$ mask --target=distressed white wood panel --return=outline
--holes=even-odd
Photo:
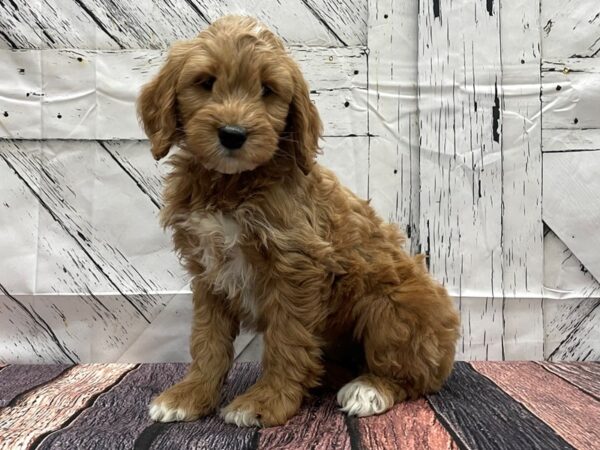
[[[544,236],[544,297],[560,299],[581,298],[600,298],[600,284],[589,272],[566,245],[560,240],[552,230],[547,229]]]
[[[543,352],[544,346],[544,329],[542,305],[544,300],[540,298],[528,298],[524,299],[514,298],[505,298],[503,311],[504,323],[504,333],[502,338],[503,352],[503,360],[543,360],[544,356]]]
[[[0,35],[0,46],[6,48],[77,48],[81,49],[164,48],[174,41],[192,37],[222,15],[233,13],[252,15],[263,21],[289,43],[304,43],[312,45],[341,46],[365,44],[366,37],[367,0],[345,0],[341,2],[317,2],[297,0],[284,1],[260,0],[250,4],[233,0],[223,1],[207,0],[170,0],[166,1],[138,0],[130,2],[107,0],[14,0],[0,4],[0,22],[6,25]]]
[[[500,133],[501,153],[501,206],[502,220],[501,241],[503,282],[502,295],[506,297],[541,296],[543,281],[543,263],[542,180],[540,75],[540,39],[539,28],[540,20],[539,3],[529,0],[499,1],[501,44],[502,94],[500,107],[502,120]]]
[[[553,361],[572,360],[587,361],[600,361],[600,328],[598,324],[600,320],[600,299],[546,299],[544,303],[544,319],[545,339],[544,358]]]
[[[142,315],[157,305],[158,301],[152,294],[158,291],[178,291],[182,286],[181,278],[175,274],[179,265],[176,258],[172,253],[169,238],[158,226],[156,207],[98,144],[92,143],[83,146],[76,141],[44,141],[42,155],[34,151],[39,147],[38,141],[0,141],[2,148],[2,156],[17,172],[27,188],[37,197],[42,205],[90,258],[93,264],[111,280],[113,291],[121,293],[140,310]],[[127,217],[121,211],[136,212],[129,215],[129,221],[120,221],[117,229],[114,221],[109,224],[108,217]],[[132,265],[132,259],[140,260]]]
[[[542,152],[548,152],[591,151],[600,150],[600,128],[594,128],[590,129],[543,129],[543,141]]]
[[[419,12],[419,43],[418,56],[419,78],[420,172],[421,176],[420,233],[423,250],[427,252],[431,271],[435,277],[443,281],[453,295],[478,297],[501,296],[504,279],[502,245],[502,152],[501,143],[502,123],[501,104],[502,92],[500,34],[499,14],[496,3],[461,0],[450,3],[421,2]]]
[[[76,48],[81,47],[98,48],[119,48],[118,44],[102,29],[103,25],[95,22],[93,17],[86,13],[85,4],[76,0],[14,0],[0,3],[0,22],[3,26],[0,35],[0,48],[62,48],[69,47]]]
[[[47,50],[40,53],[42,64],[42,114],[41,119],[42,137],[46,139],[78,139],[91,135],[97,135],[96,126],[97,122],[96,65],[96,58],[82,58],[78,51],[60,50]]]
[[[543,220],[552,230],[572,251],[585,267],[596,279],[600,281],[600,259],[597,254],[600,247],[600,235],[597,228],[600,223],[600,179],[597,174],[600,166],[600,151],[586,152],[548,153],[544,155],[543,167],[544,171],[543,207]]]
[[[386,220],[398,223],[409,238],[409,247],[412,252],[419,252],[419,197],[420,191],[419,168],[419,138],[417,104],[417,39],[417,23],[415,19],[418,11],[418,2],[414,0],[400,2],[374,0],[369,2],[369,77],[368,92],[370,145],[369,194],[373,205]]]
[[[157,316],[139,335],[135,335],[133,341],[112,361],[121,362],[190,362],[189,342],[192,325],[193,309],[192,294],[177,294],[170,299],[163,310]],[[255,337],[254,333],[242,331],[234,342],[234,356],[236,357],[242,353]]]
[[[304,0],[288,0],[284,1],[264,0],[258,0],[250,3],[237,0],[192,0],[211,22],[226,14],[234,14],[251,15],[259,19],[288,43],[301,43],[313,46],[323,45],[330,46],[362,45],[366,44],[366,36],[367,0],[316,1]],[[337,11],[337,14],[330,14],[331,11]]]
[[[119,141],[102,141],[98,143],[107,153],[136,184],[139,188],[158,209],[162,206],[162,198],[163,178],[168,172],[168,168],[165,160],[158,162],[153,158],[149,158],[150,152],[150,146],[148,141],[138,141],[123,140]]]
[[[42,138],[41,120],[42,114],[41,102],[43,97],[42,68],[41,56],[40,52],[16,52],[0,50],[0,95],[0,137],[11,136],[18,138],[26,137],[31,138]]]
[[[369,163],[368,144],[368,137],[365,136],[361,137],[329,137],[324,139],[322,146],[322,154],[318,156],[318,161],[335,172],[342,184],[350,189],[355,193],[362,198],[367,198],[368,186],[368,167]]]
[[[538,360],[543,359],[544,332],[542,314],[542,299],[526,299],[480,298],[473,297],[454,299],[460,313],[461,321],[461,335],[457,347],[457,360],[514,360],[525,359]]]
[[[154,76],[163,62],[164,52],[156,50],[106,52],[71,50],[47,50],[9,51],[0,51],[0,59],[5,57],[10,67],[2,69],[8,74],[8,81],[15,84],[5,84],[0,81],[0,137],[31,139],[41,138],[82,139],[141,139],[145,136],[137,121],[135,103],[140,87]],[[325,136],[367,135],[367,110],[357,99],[356,91],[366,84],[367,72],[367,56],[363,47],[341,48],[322,48],[294,47],[291,52],[302,68],[311,88],[311,97],[318,107],[325,125]],[[40,109],[39,96],[43,99]]]
[[[4,155],[0,152],[0,215],[0,256],[0,282],[7,290],[15,292],[34,292],[36,283],[36,275],[39,210],[37,199],[26,189],[19,177],[4,160]],[[33,151],[41,152],[41,147]]]
[[[571,138],[577,140],[583,140],[593,138],[595,143],[599,144],[598,136],[600,132],[600,116],[597,112],[598,102],[600,95],[600,60],[593,58],[587,59],[574,59],[544,60],[542,67],[542,92],[543,114],[542,119],[543,129],[573,130],[571,136],[575,136],[584,130],[586,134],[580,138]],[[548,142],[554,135],[546,137],[545,130],[543,134],[544,139],[543,146],[556,149],[559,144]]]
[[[600,53],[600,4],[594,1],[568,0],[542,0],[540,4],[541,14],[543,53],[545,57],[586,57],[595,56]]]
[[[162,302],[167,305],[149,324],[142,320],[133,321],[119,315],[122,298],[112,295],[20,295],[4,294],[0,284],[0,363],[43,363],[166,362],[190,362],[189,339],[191,327],[192,307],[191,294],[164,295]],[[242,332],[234,343],[234,355],[239,355],[254,338],[254,333]],[[106,309],[107,313],[98,314],[95,305]]]
[[[304,0],[303,3],[310,9],[313,14],[339,41],[345,45],[360,44],[366,44],[367,37],[368,0]]]
[[[8,293],[0,283],[0,363],[48,363],[75,362],[77,357],[71,350],[64,347],[63,343],[58,340],[55,333],[45,321],[35,311],[31,309],[15,296]]]

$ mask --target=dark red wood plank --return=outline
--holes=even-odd
[[[136,439],[144,429],[153,423],[148,414],[148,404],[153,397],[184,376],[187,364],[143,364],[129,373],[116,385],[99,396],[91,407],[87,409],[66,427],[50,434],[43,439],[38,448],[39,450],[58,449],[74,449],[79,448],[92,450],[101,449],[111,450],[132,449]]]
[[[550,362],[539,362],[545,369],[559,376],[592,396],[597,400],[600,400],[600,364],[596,363],[582,362],[548,363]]]
[[[548,372],[538,365],[532,362],[499,363],[483,362],[474,362],[473,366],[479,372],[486,376],[560,434],[563,438],[575,447],[583,449],[591,449],[600,447],[600,403],[559,377]]]
[[[329,449],[350,450],[350,437],[346,427],[344,414],[339,411],[333,396],[328,396],[324,398],[316,398],[306,403],[299,412],[283,426],[269,428],[261,430],[259,436],[259,450],[289,450],[304,449],[325,450]]]
[[[70,365],[11,365],[0,371],[0,408],[7,405],[18,396],[34,388],[50,381],[57,377],[70,367]]]
[[[572,449],[573,447],[545,423],[505,392],[489,379],[476,371],[467,363],[457,362],[453,371],[442,390],[438,393],[427,397],[439,420],[449,432],[460,447],[473,449],[490,450],[508,449],[519,450],[538,448],[546,450],[557,449]]]
[[[257,428],[240,428],[234,425],[226,424],[219,416],[214,415],[192,422],[178,422],[166,424],[156,436],[150,446],[151,450],[184,449],[213,449],[246,450],[254,448],[257,432]],[[228,403],[237,395],[242,393],[255,382],[259,375],[260,369],[258,364],[250,363],[235,364],[229,375],[223,389],[223,395],[222,406]]]
[[[415,401],[403,402],[395,406],[385,414],[359,419],[358,426],[361,436],[362,446],[366,449],[394,449],[415,450],[427,449],[446,450],[457,450],[457,446],[448,432],[436,418],[434,412],[426,401],[422,399]]]

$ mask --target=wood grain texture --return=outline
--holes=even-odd
[[[4,366],[0,366],[0,408],[8,405],[18,396],[36,387],[44,384],[52,380],[57,377],[71,366],[65,365],[45,365],[41,366],[33,365],[12,365],[2,370]]]
[[[507,298],[470,298],[466,297],[454,300],[461,317],[461,336],[458,341],[456,359],[461,360],[502,360],[543,359],[544,343],[544,324],[542,312],[543,300],[534,298],[523,299]]]
[[[568,382],[572,384],[593,397],[600,402],[600,364],[593,364],[577,362],[566,362],[558,363],[538,362],[543,368],[559,376]]]
[[[544,276],[545,280],[544,293],[545,297],[560,299],[558,298],[567,299],[596,298],[600,297],[600,284],[589,272],[566,245],[560,240],[553,231],[548,228],[545,230],[544,243]]]
[[[233,13],[254,15],[278,32],[287,43],[309,43],[313,45],[340,46],[366,44],[366,0],[346,0],[342,2],[312,2],[297,0],[283,2],[275,1],[257,1],[250,7],[236,1],[194,0],[171,0],[164,2],[131,2],[88,0],[38,0],[34,1],[14,0],[0,5],[0,19],[6,26],[0,36],[0,46],[6,48],[77,48],[81,49],[164,48],[175,40],[192,37],[220,16]],[[302,22],[301,28],[295,25]]]
[[[225,14],[234,13],[254,16],[266,24],[283,38],[286,43],[301,43],[313,46],[323,45],[333,47],[339,47],[349,45],[364,45],[366,41],[366,29],[365,24],[367,15],[366,0],[344,0],[340,2],[325,1],[319,2],[304,0],[281,1],[263,0],[249,4],[235,0],[193,0],[200,10],[205,11],[211,22]],[[333,10],[337,14],[329,14]]]
[[[383,415],[364,418],[358,420],[358,427],[360,431],[362,446],[366,449],[385,449],[400,448],[408,450],[430,449],[449,450],[454,450],[459,448],[450,435],[436,418],[434,412],[426,401],[420,400],[400,403]]]
[[[0,85],[0,110],[0,137],[62,139],[146,139],[145,135],[139,125],[136,114],[135,103],[140,87],[154,76],[164,61],[165,51],[156,50],[102,51],[71,50],[51,50],[0,51],[0,58],[8,63],[0,72],[6,74],[7,82]],[[366,52],[363,47],[333,48],[295,46],[291,50],[292,56],[298,61],[310,85],[311,97],[317,105],[324,122],[326,136],[367,135],[367,111],[357,100],[356,90],[366,85],[367,69]]]
[[[596,232],[600,219],[600,181],[597,176],[597,167],[600,167],[600,152],[581,152],[573,153],[545,153],[543,165],[545,180],[543,190],[544,201],[543,220],[569,248],[585,267],[596,279],[600,281],[600,261],[597,250],[600,246],[600,234]]]
[[[501,146],[501,224],[502,280],[501,291],[503,297],[514,298],[529,296],[540,297],[543,285],[543,229],[541,217],[542,209],[542,179],[540,73],[541,55],[540,32],[540,3],[528,0],[513,0],[492,5],[500,16],[500,38],[502,93],[499,113],[502,119],[499,134]]]
[[[409,239],[407,245],[413,253],[420,252],[419,201],[420,183],[418,114],[417,109],[417,39],[417,23],[415,19],[418,9],[418,2],[414,0],[400,2],[373,0],[369,2],[369,77],[368,84],[369,132],[372,136],[369,143],[369,195],[373,205],[387,221],[398,223]]]
[[[130,208],[132,198],[140,196],[140,190],[105,151],[97,145],[91,148],[81,148],[79,143],[67,141],[0,141],[0,157],[18,176],[51,216],[71,238],[75,240],[97,269],[105,273],[113,286],[114,291],[124,296],[142,315],[151,318],[159,302],[153,293],[166,289],[179,290],[183,283],[174,270],[180,265],[172,253],[168,238],[157,224],[158,208],[146,199],[139,203],[135,217],[117,214]],[[140,257],[140,249],[145,247],[154,258]],[[144,228],[143,236],[138,232]],[[110,198],[110,202],[100,200]],[[155,224],[151,229],[147,224]],[[166,268],[173,268],[170,273]]]
[[[195,448],[210,449],[225,448],[233,450],[250,450],[255,442],[256,428],[240,428],[234,425],[227,424],[219,417],[214,415],[198,421],[183,423],[172,423],[165,427],[152,441],[148,448],[155,450],[160,450],[170,448]],[[236,396],[242,393],[255,382],[261,370],[257,364],[247,363],[249,364],[236,364],[230,372],[223,388],[221,407],[225,406]]]
[[[487,11],[486,3],[462,0],[449,3],[420,2],[419,10],[418,97],[421,146],[420,151],[421,194],[420,198],[421,236],[422,249],[427,253],[431,272],[449,288],[451,294],[458,296],[493,297],[502,295],[502,285],[508,274],[504,274],[502,243],[502,108],[502,88],[500,28],[498,5],[494,2],[492,14]]]
[[[142,432],[153,423],[148,414],[148,404],[152,398],[184,376],[187,365],[181,364],[143,364],[125,375],[122,380],[108,391],[101,394],[90,407],[86,409],[67,427],[62,428],[49,434],[42,440],[37,448],[41,450],[76,448],[84,448],[92,450],[109,449],[132,449],[136,439]]]
[[[487,362],[474,362],[472,367],[490,379],[516,400],[520,402],[552,428],[574,447],[585,449],[593,449],[600,441],[600,430],[597,425],[600,418],[600,402],[595,401],[575,387],[556,376],[551,374],[538,365],[530,362],[514,363],[509,365]]]
[[[350,438],[347,431],[343,413],[338,408],[334,396],[312,400],[305,404],[296,416],[291,419],[282,427],[268,428],[260,431],[258,449],[263,450],[291,450],[303,448],[308,448],[316,450],[336,449],[345,450],[350,450]]]
[[[591,145],[593,149],[598,149],[598,135],[600,127],[600,119],[596,113],[597,100],[600,93],[600,66],[594,58],[588,59],[575,58],[555,59],[547,59],[545,54],[542,66],[542,103],[544,112],[542,116],[542,125],[544,130],[570,130],[573,137],[562,142],[555,141],[562,135],[554,133],[544,136],[543,145],[545,151],[584,150]]]
[[[543,306],[544,328],[545,332],[544,351],[544,359],[552,361],[596,361],[600,359],[600,349],[598,345],[600,341],[600,330],[598,325],[600,318],[600,298],[586,298],[584,299],[545,299]]]
[[[583,2],[575,0],[544,0],[540,2],[541,8],[541,33],[545,57],[588,57],[600,55],[600,8],[596,2]]]
[[[18,362],[114,362],[132,342],[137,339],[148,323],[133,305],[115,292],[115,288],[101,267],[95,266],[87,251],[87,247],[66,231],[53,216],[54,211],[46,209],[4,161],[0,163],[3,183],[1,223],[4,229],[11,229],[15,232],[0,234],[0,248],[12,257],[0,261],[8,294],[0,294],[0,326],[4,337],[0,343],[0,360]],[[158,302],[157,311],[174,296],[164,291],[156,296]],[[186,282],[177,265],[169,270],[182,280],[180,286],[185,287]],[[78,182],[63,187],[75,190],[78,195],[85,195]],[[143,206],[144,199],[140,197],[137,207]],[[137,358],[148,361],[149,356]],[[183,350],[187,354],[187,341]],[[130,190],[131,198],[136,198]]]
[[[26,394],[10,407],[0,409],[0,434],[3,438],[2,444],[6,449],[26,448],[39,437],[58,428],[85,407],[96,396],[113,385],[119,378],[132,369],[133,365],[87,365],[75,366],[54,382],[35,389]]]
[[[491,381],[477,372],[467,363],[457,363],[453,372],[440,393],[427,397],[438,418],[457,441],[460,448],[477,449],[512,449],[516,450],[530,448],[557,449],[569,449],[573,448],[551,428]]]

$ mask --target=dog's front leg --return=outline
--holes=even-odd
[[[164,422],[194,420],[213,411],[218,404],[221,386],[231,366],[233,357],[233,341],[239,330],[239,322],[227,311],[225,299],[211,293],[207,287],[198,283],[194,285],[194,312],[190,345],[192,362],[184,379],[166,390],[152,401],[150,407],[150,415],[153,420]]]
[[[290,307],[286,300],[279,299],[270,303],[268,322],[264,335],[263,372],[258,381],[245,393],[234,399],[221,413],[225,421],[240,426],[273,426],[283,424],[297,412],[307,391],[318,384],[323,371],[321,356],[321,341],[310,331],[310,324],[316,322],[312,316],[318,308],[304,309]]]

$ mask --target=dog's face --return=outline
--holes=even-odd
[[[321,123],[316,109],[310,100],[307,86],[297,65],[287,54],[281,41],[272,33],[256,20],[245,17],[229,16],[218,20],[194,39],[177,43],[172,47],[166,62],[155,79],[143,88],[138,104],[138,112],[152,144],[152,151],[156,160],[164,157],[173,145],[178,144],[196,156],[205,168],[226,174],[232,174],[254,169],[270,161],[278,151],[280,156],[307,173],[313,164],[321,131]]]

